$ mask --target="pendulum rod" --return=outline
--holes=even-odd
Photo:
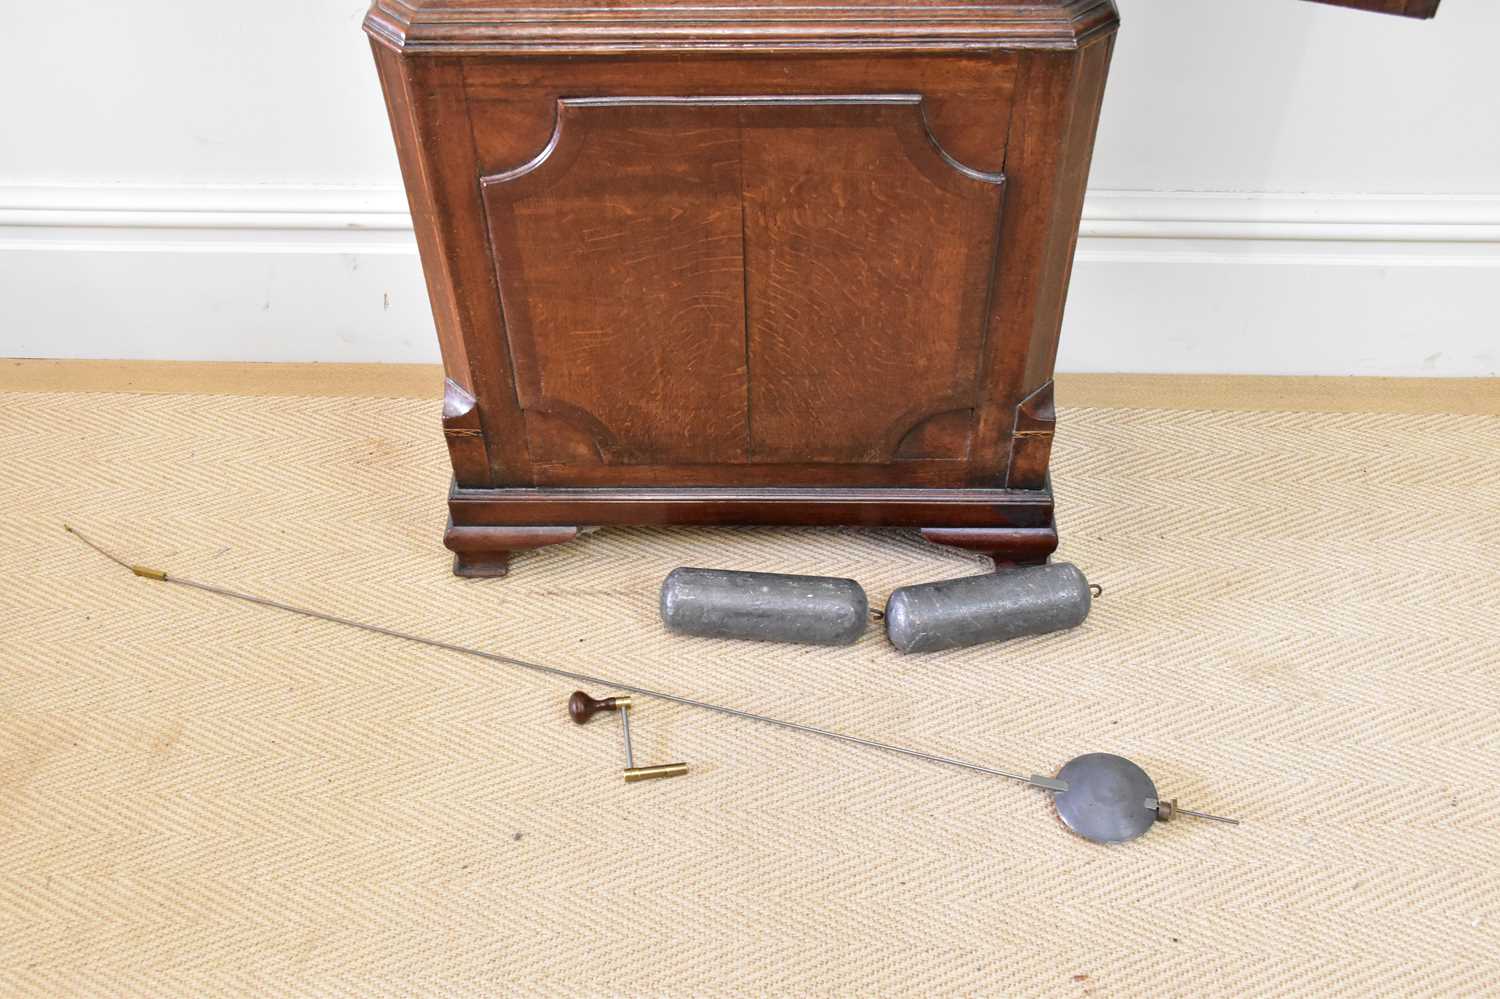
[[[97,545],[71,526],[65,524],[65,529],[94,550],[141,577],[193,588],[206,592],[442,650],[476,657],[601,687],[605,687],[872,748],[975,771],[1051,790],[1056,782],[1043,777],[1031,777],[974,763],[862,738],[625,683],[612,679],[558,668],[405,632],[181,577],[159,570],[128,563]]]
[[[622,682],[612,679],[558,668],[397,630],[169,574],[162,570],[128,563],[90,540],[73,527],[65,524],[65,530],[94,550],[139,577],[189,587],[197,590],[412,643],[593,685],[626,691],[630,693],[856,745],[995,776],[1053,793],[1068,790],[1065,782],[1039,775],[1026,775],[910,748],[858,737],[801,723],[789,721]],[[1178,813],[1235,824],[1237,820],[1179,809]]]

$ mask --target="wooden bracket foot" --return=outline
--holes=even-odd
[[[997,570],[1014,566],[1045,564],[1058,545],[1058,537],[1054,523],[1043,527],[955,528],[922,528],[921,534],[928,542],[979,552],[992,558]]]
[[[469,578],[493,578],[507,575],[511,555],[516,551],[533,549],[567,542],[576,538],[579,532],[577,527],[528,526],[520,527],[456,526],[450,520],[444,535],[444,545],[455,553],[453,574]]]

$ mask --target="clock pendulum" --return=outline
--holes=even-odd
[[[1091,753],[1072,758],[1054,777],[1012,771],[708,702],[615,680],[523,660],[515,657],[434,639],[177,576],[159,569],[128,563],[94,543],[69,525],[64,529],[94,550],[142,578],[189,587],[201,591],[379,635],[591,685],[761,723],[805,734],[1015,781],[1051,795],[1059,818],[1067,828],[1084,839],[1100,843],[1121,843],[1140,837],[1155,824],[1185,816],[1238,826],[1238,820],[1179,807],[1175,799],[1163,799],[1149,775],[1134,762],[1113,754]],[[597,700],[578,690],[569,701],[569,715],[580,725],[598,711],[618,711],[622,720],[626,750],[625,781],[632,782],[687,773],[686,763],[635,767],[629,734],[630,697],[617,696]]]

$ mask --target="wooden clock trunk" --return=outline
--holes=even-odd
[[[1048,467],[1054,427],[1052,370],[1117,14],[1111,0],[991,0],[981,5],[909,0],[643,2],[586,0],[545,8],[510,0],[377,0],[366,21],[396,138],[447,372],[443,422],[454,471],[446,542],[462,575],[503,575],[511,552],[567,541],[583,526],[633,524],[898,526],[1011,563],[1043,562],[1057,545]]]

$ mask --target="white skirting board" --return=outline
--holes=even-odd
[[[1059,363],[1062,371],[1201,373],[1495,376],[1500,370],[1500,196],[1339,196],[1096,191],[1087,202]],[[0,356],[269,361],[424,362],[437,360],[437,348],[403,195],[399,190],[326,187],[148,188],[0,186],[0,288],[6,307],[0,326]]]

